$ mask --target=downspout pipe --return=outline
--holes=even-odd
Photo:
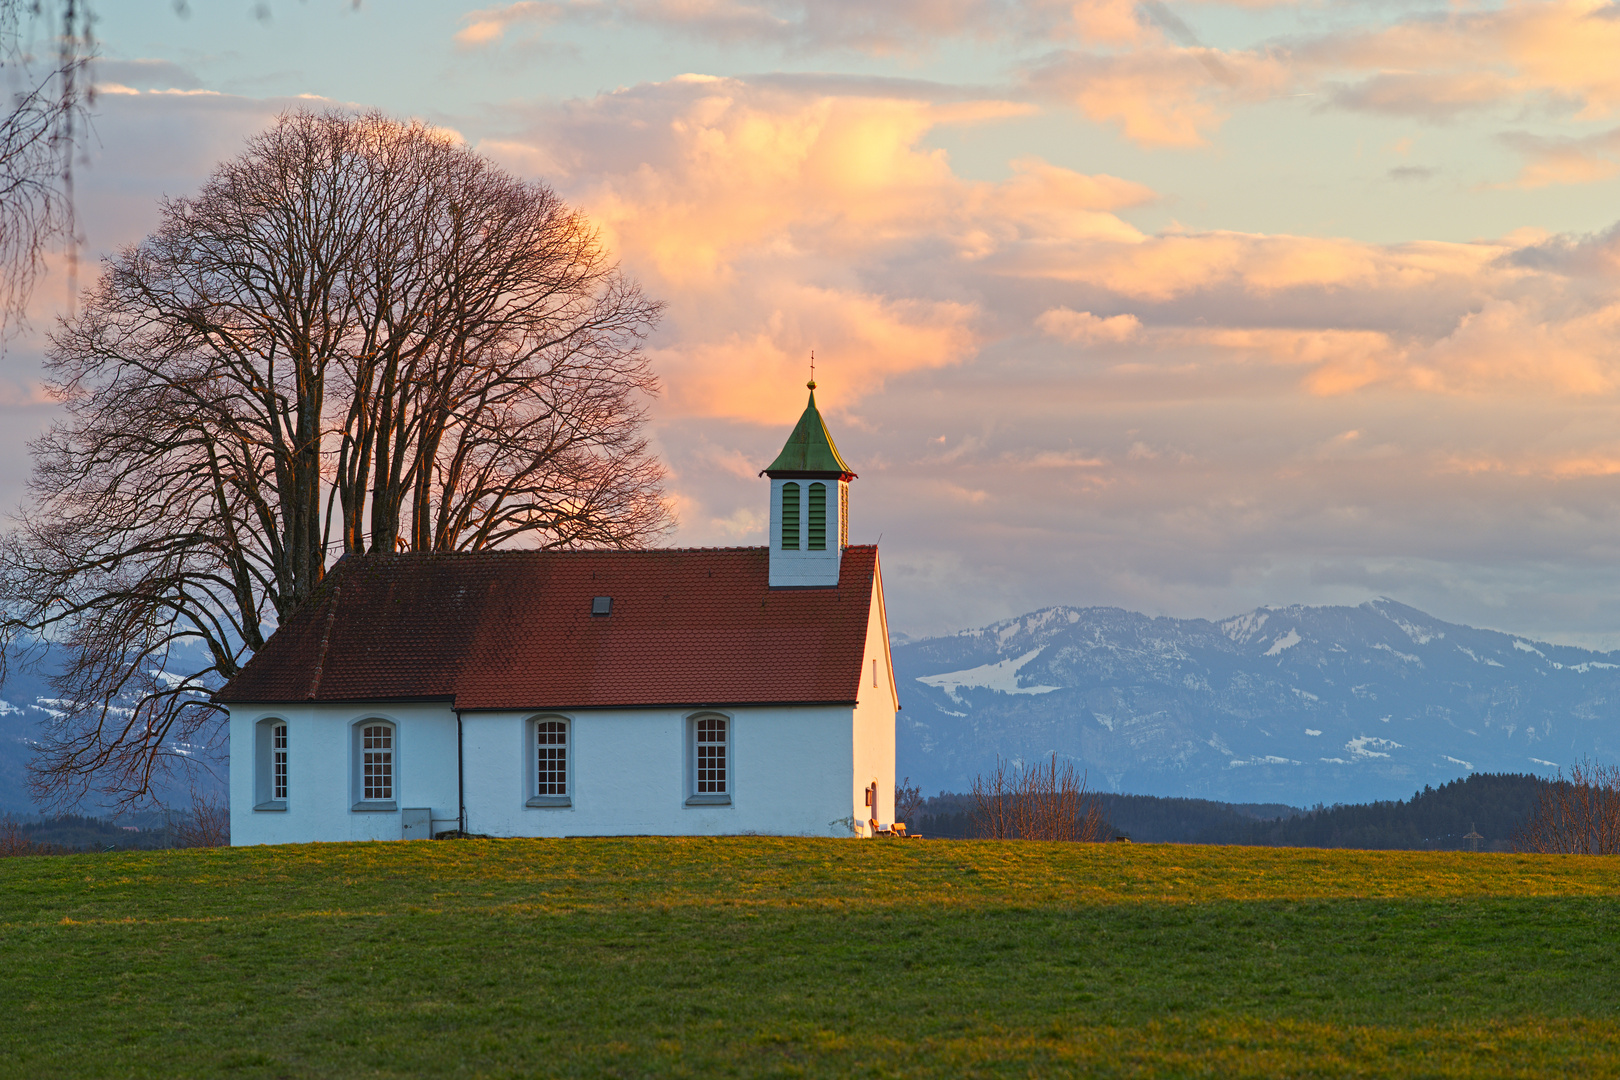
[[[457,725],[457,778],[458,800],[458,829],[465,836],[468,831],[467,826],[467,815],[464,796],[463,731],[462,713],[459,708],[455,710]]]

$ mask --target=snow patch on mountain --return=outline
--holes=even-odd
[[[1416,625],[1400,617],[1380,609],[1383,614],[1409,637],[1416,645],[1424,645],[1437,638],[1444,638],[1444,632]]]
[[[1018,682],[1018,672],[1044,650],[1041,646],[1019,657],[956,672],[917,677],[916,681],[942,690],[956,702],[962,704],[958,691],[964,688],[982,688],[1009,694],[1046,694],[1063,688],[1055,686],[1021,686]]]
[[[1513,639],[1512,644],[1515,650],[1532,653],[1546,659],[1546,655],[1534,646],[1518,639]]]
[[[1219,624],[1222,631],[1232,640],[1240,644],[1246,644],[1258,636],[1269,618],[1269,613],[1263,610],[1257,610],[1252,612],[1225,620]]]
[[[1227,767],[1232,768],[1250,765],[1301,765],[1299,761],[1276,755],[1254,756],[1248,759],[1231,759]]]
[[[1278,655],[1285,650],[1298,644],[1302,639],[1296,629],[1290,628],[1286,634],[1278,636],[1264,655],[1269,657]]]
[[[1372,646],[1375,649],[1391,653],[1398,658],[1406,662],[1417,664],[1422,667],[1422,661],[1418,656],[1410,654],[1402,653],[1385,643],[1380,642]]]
[[[1357,758],[1387,758],[1391,756],[1390,751],[1401,748],[1402,744],[1391,740],[1363,735],[1348,741],[1344,748]]]

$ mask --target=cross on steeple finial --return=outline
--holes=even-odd
[[[814,375],[815,364],[814,361],[814,351],[811,349],[810,358],[810,378],[807,384],[807,388],[813,391],[816,387]]]

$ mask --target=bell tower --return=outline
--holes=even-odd
[[[829,587],[838,585],[842,551],[848,542],[848,482],[857,477],[842,459],[816,407],[814,395],[815,379],[808,381],[809,402],[778,457],[760,474],[771,479],[769,574],[770,587]]]

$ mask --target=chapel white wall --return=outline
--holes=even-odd
[[[446,702],[381,705],[322,704],[291,706],[237,706],[230,708],[230,814],[232,845],[244,845],[328,841],[402,839],[401,810],[354,812],[352,780],[353,755],[351,729],[354,722],[376,718],[396,724],[395,769],[395,805],[400,808],[431,808],[435,830],[454,829],[457,815],[456,739],[455,715]],[[256,725],[261,719],[282,719],[288,726],[288,796],[285,810],[256,812]]]
[[[463,713],[468,830],[498,836],[668,835],[718,835],[751,832],[774,835],[850,836],[846,820],[851,813],[845,793],[852,773],[852,709],[847,706],[770,706],[710,710],[660,709]],[[688,718],[706,710],[732,719],[731,806],[687,807]],[[570,720],[572,765],[571,807],[525,807],[530,792],[530,723],[539,715]]]
[[[875,568],[872,598],[863,656],[861,683],[852,724],[853,791],[852,795],[856,821],[862,824],[861,834],[866,835],[865,823],[874,815],[881,825],[894,822],[896,750],[896,713],[898,702],[889,643],[880,569]],[[865,804],[865,791],[874,780],[878,785],[878,804],[875,815]]]

